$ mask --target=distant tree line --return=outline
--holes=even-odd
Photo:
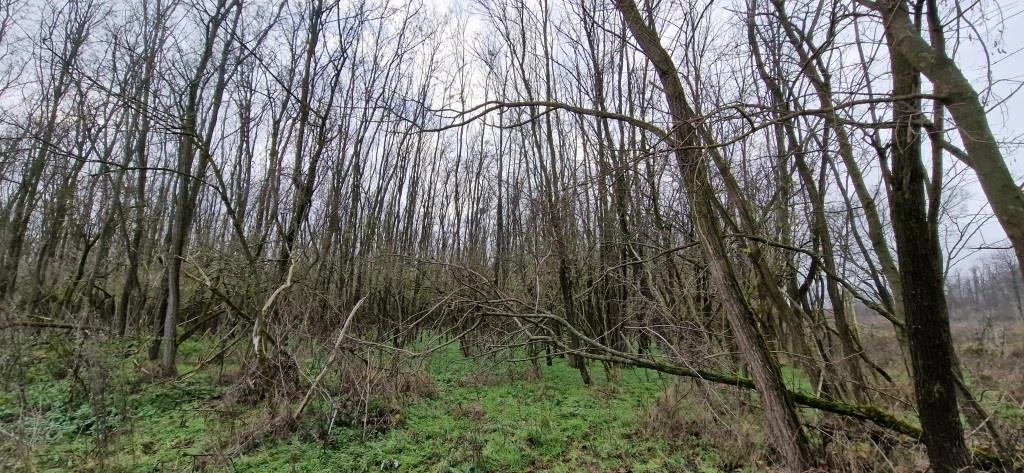
[[[951,317],[955,320],[969,320],[1024,321],[1024,283],[1016,261],[1006,250],[985,256],[976,264],[954,271],[953,275],[947,278],[947,293],[950,301]]]

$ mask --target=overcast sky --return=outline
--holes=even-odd
[[[1005,143],[1003,150],[1008,165],[1019,183],[1024,175],[1024,150],[1021,146],[1024,141],[1024,93],[1019,89],[1024,81],[1024,5],[1018,2],[1004,2],[1001,6],[1002,28],[998,29],[993,26],[999,23],[993,21],[991,30],[980,32],[988,36],[988,56],[977,38],[969,39],[965,38],[956,52],[956,58],[975,85],[979,90],[988,87],[992,78],[990,94],[983,94],[992,109],[990,113],[991,124],[996,137]],[[1006,245],[1005,234],[995,219],[988,222],[974,243],[975,247],[985,244]],[[981,188],[974,184],[974,204],[979,208],[986,208]],[[985,65],[991,62],[991,76]],[[978,261],[982,255],[977,255],[972,261]]]
[[[1019,182],[1024,180],[1024,92],[1021,87],[1024,82],[1024,3],[1015,2],[1000,2],[997,8],[994,2],[984,2],[988,17],[984,24],[978,24],[977,35],[964,36],[958,41],[951,40],[947,45],[956,59],[990,108],[990,119],[994,134],[1004,143],[1003,150],[1008,165]],[[967,245],[972,248],[1007,246],[1005,235],[998,221],[991,217]],[[973,175],[969,174],[967,190],[970,195],[962,210],[966,212],[982,212],[989,215],[985,198]],[[476,10],[471,0],[423,0],[431,7],[439,11],[451,9],[462,12],[472,12]],[[485,31],[482,19],[470,18],[465,25],[468,30],[467,38]],[[958,264],[959,268],[983,262],[988,251],[977,251]],[[720,2],[723,9],[733,2]],[[956,141],[956,133],[952,133],[950,138]],[[947,25],[948,32],[956,25]]]

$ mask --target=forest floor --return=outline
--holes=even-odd
[[[565,359],[556,358],[536,376],[526,363],[512,363],[492,357],[465,358],[454,343],[412,363],[407,358],[368,374],[351,372],[326,377],[299,421],[288,426],[279,411],[294,409],[322,365],[326,353],[308,354],[300,390],[283,403],[246,403],[231,399],[241,379],[231,357],[173,381],[156,379],[137,342],[107,343],[69,342],[66,335],[40,338],[32,343],[1,350],[0,369],[0,471],[163,472],[214,471],[257,472],[362,472],[397,471],[460,472],[511,471],[522,472],[765,471],[772,463],[752,393],[682,381],[642,369],[607,369],[591,363],[594,385],[586,387]],[[1024,426],[1024,345],[1019,324],[983,335],[974,325],[958,328],[961,355],[984,402],[1003,423],[1013,442],[1019,442]],[[850,441],[839,460],[910,472],[923,462],[921,448],[906,440],[894,450],[868,441]],[[180,373],[188,373],[218,349],[213,340],[183,342],[180,353]],[[865,344],[882,346],[892,341],[867,326]],[[807,380],[786,369],[791,386],[808,390]],[[806,418],[813,423],[818,415],[807,411]]]

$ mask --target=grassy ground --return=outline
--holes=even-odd
[[[328,376],[298,425],[275,429],[275,407],[228,402],[231,386],[237,385],[239,368],[229,357],[223,366],[211,363],[190,377],[172,382],[153,378],[136,342],[75,344],[55,336],[6,352],[0,362],[5,380],[0,391],[0,471],[165,472],[208,471],[267,472],[378,472],[382,471],[437,472],[540,471],[563,472],[764,471],[772,461],[750,393],[695,386],[643,370],[617,369],[611,382],[600,365],[591,364],[594,386],[583,386],[576,371],[559,358],[538,377],[530,375],[527,363],[511,364],[488,358],[464,358],[454,344],[419,362],[402,364],[404,372],[386,372],[372,382],[387,384],[389,376],[403,380],[389,385],[393,395],[385,400],[361,396],[374,390],[340,385],[343,376]],[[960,337],[962,360],[983,400],[1011,432],[1011,442],[1020,442],[1019,427],[1024,427],[1020,357],[1024,350],[1013,331],[1009,340],[980,349],[968,334]],[[921,462],[920,448],[904,445],[904,452],[880,457],[880,449],[866,442],[852,442],[842,456],[909,472]],[[180,370],[184,374],[218,349],[211,341],[183,343]],[[811,391],[812,387],[798,370],[786,368],[783,374],[793,389]],[[325,354],[305,354],[304,380],[316,375]],[[886,368],[899,377],[899,355],[886,356]],[[277,409],[294,408],[306,388]],[[867,345],[889,346],[867,331]],[[386,416],[377,428],[360,420]],[[816,424],[821,416],[807,411],[805,419]],[[890,392],[907,398],[906,385]]]
[[[411,404],[402,411],[402,421],[398,427],[365,439],[354,429],[341,430],[332,449],[313,448],[298,439],[258,450],[234,463],[239,471],[286,471],[293,467],[298,471],[531,471],[611,471],[631,469],[635,471],[664,471],[673,467],[679,470],[689,464],[684,455],[674,453],[665,442],[635,440],[635,416],[651,403],[664,384],[652,374],[635,371],[623,373],[617,388],[600,379],[596,387],[588,388],[579,383],[578,375],[559,360],[537,381],[507,381],[500,377],[484,376],[474,382],[451,375],[461,371],[470,376],[470,369],[458,355],[449,351],[431,360],[430,371],[439,382],[435,396]]]
[[[45,345],[23,355],[30,363],[23,388],[7,385],[0,397],[0,471],[42,471],[169,472],[201,470],[250,472],[365,471],[481,472],[486,471],[719,471],[722,461],[715,450],[695,436],[682,443],[640,433],[646,413],[669,383],[663,376],[642,370],[617,370],[614,384],[607,381],[605,371],[594,365],[595,384],[587,388],[562,358],[543,368],[540,379],[524,380],[525,365],[509,365],[462,357],[455,344],[432,355],[424,367],[432,380],[431,395],[409,398],[383,431],[367,430],[333,416],[320,400],[314,403],[295,433],[268,438],[242,454],[223,457],[234,439],[269,421],[263,408],[227,407],[221,399],[231,379],[218,380],[216,367],[179,382],[142,381],[146,365],[132,355],[133,345],[105,347],[76,373],[65,373]],[[186,372],[212,348],[192,342],[183,345],[181,372]]]

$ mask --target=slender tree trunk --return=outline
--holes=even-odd
[[[633,0],[617,0],[615,4],[640,47],[656,69],[664,90],[665,97],[674,120],[670,143],[674,145],[677,162],[684,179],[684,187],[693,209],[691,213],[695,229],[714,281],[719,291],[730,327],[760,395],[774,445],[781,454],[788,469],[795,472],[805,471],[812,463],[809,444],[797,417],[794,405],[782,381],[777,361],[769,350],[762,335],[757,331],[755,314],[747,301],[730,261],[712,202],[713,197],[706,162],[698,146],[698,131],[691,121],[698,119],[687,104],[677,69],[668,52],[664,49],[656,32],[645,22]]]
[[[200,136],[198,127],[199,95],[207,69],[213,57],[213,50],[220,28],[232,7],[239,5],[236,0],[229,7],[226,0],[219,0],[206,29],[205,44],[195,71],[188,84],[187,99],[182,119],[178,150],[176,204],[171,218],[170,241],[167,265],[167,301],[163,327],[163,350],[161,360],[161,369],[165,377],[176,375],[177,321],[181,300],[180,277],[185,250],[194,220],[198,195],[202,187],[203,176],[211,158],[210,145],[224,88],[227,65],[225,61],[231,41],[225,41],[215,88],[212,92],[212,107],[205,135]],[[194,165],[197,146],[200,160]],[[239,20],[236,14],[235,23]]]

